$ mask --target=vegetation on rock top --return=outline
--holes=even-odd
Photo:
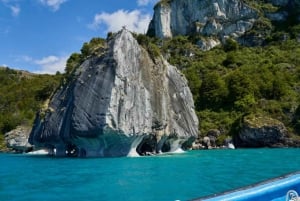
[[[255,114],[251,114],[247,116],[245,116],[243,120],[246,125],[250,127],[260,128],[270,126],[270,127],[283,124],[279,121],[275,119],[270,118],[266,116],[262,116]]]

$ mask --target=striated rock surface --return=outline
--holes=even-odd
[[[149,25],[147,35],[162,38],[169,38],[179,35],[202,36],[197,43],[202,50],[207,51],[220,44],[225,42],[229,38],[235,39],[241,44],[248,46],[256,46],[263,45],[267,36],[270,34],[271,28],[266,26],[272,26],[264,20],[266,18],[277,23],[288,23],[292,22],[296,23],[300,22],[300,1],[296,0],[267,0],[257,4],[266,3],[273,8],[268,11],[264,9],[260,10],[254,6],[246,3],[249,1],[235,0],[161,0],[155,5],[153,17]]]
[[[281,147],[288,146],[289,139],[288,132],[283,123],[277,120],[271,118],[259,116],[254,116],[251,115],[244,117],[242,127],[236,140],[236,144],[241,147]]]
[[[18,126],[17,128],[5,134],[5,140],[8,148],[20,153],[27,152],[32,150],[32,146],[28,141],[29,136],[31,129],[30,127]]]
[[[55,94],[50,103],[48,111],[44,117],[37,117],[29,139],[30,143],[38,147],[46,147],[56,155],[61,156],[69,155],[83,157],[94,157],[140,155],[150,153],[175,150],[183,144],[191,144],[198,133],[198,120],[195,114],[193,99],[185,78],[175,67],[168,64],[162,57],[151,58],[146,50],[141,47],[129,31],[123,29],[108,42],[107,47],[103,52],[91,56],[76,70],[74,81],[61,89]]]
[[[251,29],[258,15],[255,10],[251,8],[241,1],[239,0],[183,0],[171,0],[169,1],[161,1],[155,6],[153,18],[149,26],[148,35],[155,36],[161,38],[172,37],[178,35],[185,35],[200,34],[206,36],[216,36],[221,42],[227,37],[239,37],[247,31]],[[220,42],[214,42],[215,46]]]

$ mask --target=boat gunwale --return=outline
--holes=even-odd
[[[290,183],[289,180],[293,178],[294,180],[298,179],[300,184],[300,171],[295,171],[297,172],[293,172],[289,173],[273,178],[268,179],[263,181],[254,183],[246,186],[230,190],[219,193],[217,193],[210,195],[193,199],[189,201],[216,201],[216,199],[220,198],[224,199],[225,198],[229,200],[230,196],[229,198],[230,195],[234,196],[239,194],[237,193],[243,193],[247,192],[249,194],[253,194],[255,189],[256,188],[263,187],[265,188],[269,186],[268,184],[279,182],[287,180],[286,183]]]

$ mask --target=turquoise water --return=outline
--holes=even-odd
[[[148,157],[128,158],[104,158],[82,159],[56,158],[39,156],[0,154],[0,201],[72,201],[79,200],[98,201],[111,200],[136,201],[140,200],[145,201],[155,200],[162,201],[187,200],[255,183],[273,177],[300,170],[300,149],[238,149],[234,150],[214,150],[192,151],[181,154]]]

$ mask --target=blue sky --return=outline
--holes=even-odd
[[[157,0],[0,0],[0,66],[6,66],[17,69],[21,69],[36,73],[54,73],[58,71],[63,72],[67,58],[74,52],[80,52],[83,43],[88,41],[93,37],[106,37],[107,31],[117,32],[124,24],[129,30],[140,33],[145,33],[153,13],[153,7]]]

